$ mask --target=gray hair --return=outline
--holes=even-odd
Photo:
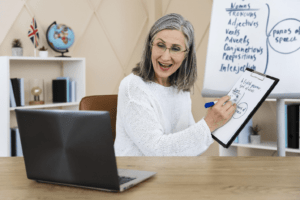
[[[185,37],[186,48],[188,51],[181,65],[178,70],[169,77],[169,81],[172,86],[177,86],[178,92],[181,90],[186,91],[190,91],[192,86],[194,92],[194,83],[196,82],[197,76],[196,52],[195,47],[194,29],[191,23],[183,18],[180,14],[172,13],[164,16],[157,20],[152,27],[146,39],[142,57],[140,62],[132,70],[133,74],[140,76],[144,81],[149,82],[154,82],[155,75],[151,59],[152,47],[151,45],[157,33],[163,30],[167,29],[174,30],[178,30],[182,32]]]

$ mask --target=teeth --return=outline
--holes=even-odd
[[[159,62],[160,65],[164,68],[168,68],[172,66],[172,64],[168,65],[163,64]]]

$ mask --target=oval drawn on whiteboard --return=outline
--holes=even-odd
[[[298,19],[288,18],[290,19],[285,19],[277,23],[271,30],[268,35],[268,42],[272,49],[277,52],[283,54],[289,54],[294,52],[300,49],[300,22]]]
[[[248,108],[248,104],[244,102],[239,104],[238,103],[235,114],[233,116],[234,119],[237,119],[243,116],[246,112]]]

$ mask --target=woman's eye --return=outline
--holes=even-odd
[[[181,48],[179,47],[172,47],[172,51],[177,52],[181,50]]]
[[[165,48],[165,45],[161,43],[157,43],[157,46],[161,48]]]

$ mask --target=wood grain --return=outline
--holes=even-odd
[[[265,200],[269,199],[276,200],[285,200],[300,199],[300,157],[207,157],[117,157],[118,168],[121,168],[154,171],[158,172],[156,176],[122,193],[112,193],[79,188],[42,183],[38,183],[32,180],[27,179],[24,162],[22,157],[5,158],[0,158],[0,199],[29,199],[33,200],[54,199],[120,199],[124,200],[128,199],[132,200],[139,199],[162,199],[166,200],[171,199],[222,199],[239,200],[243,199],[248,200]]]

